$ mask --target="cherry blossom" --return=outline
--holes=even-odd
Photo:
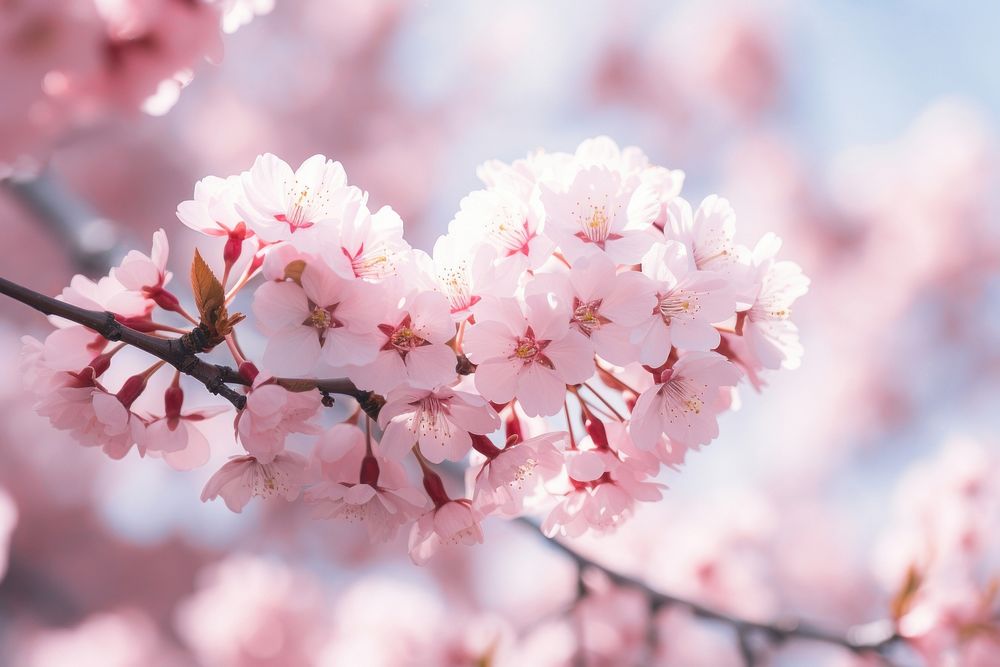
[[[207,176],[195,184],[193,199],[182,202],[178,205],[176,213],[179,220],[189,228],[211,237],[226,238],[226,244],[223,251],[223,258],[227,267],[231,267],[241,256],[244,244],[255,236],[236,209],[242,195],[242,183],[240,177],[236,176],[221,178],[214,176]]]
[[[320,360],[334,367],[372,363],[377,357],[380,343],[375,324],[382,293],[376,287],[360,281],[343,280],[322,262],[312,260],[303,268],[299,282],[291,281],[267,282],[254,292],[253,310],[260,327],[269,337],[264,354],[264,365],[268,370],[293,375],[312,374]]]
[[[469,452],[471,445],[470,433],[480,435],[491,433],[501,426],[498,415],[485,399],[475,394],[448,387],[439,387],[432,390],[403,386],[389,393],[379,415],[379,426],[385,430],[380,445],[386,457],[400,461],[415,445],[429,462],[438,463],[444,460],[460,460]]]
[[[295,433],[314,434],[319,432],[319,428],[311,422],[321,406],[320,397],[316,392],[292,392],[274,383],[265,374],[259,374],[247,395],[246,407],[237,416],[235,427],[240,442],[246,451],[263,464],[269,463],[283,451],[288,435]]]
[[[750,271],[749,250],[735,243],[736,220],[734,211],[728,200],[711,194],[703,200],[695,211],[685,199],[678,197],[672,198],[667,207],[668,215],[667,240],[676,240],[684,243],[697,269],[703,271],[713,271],[725,275],[733,284],[734,289],[752,290],[753,279],[748,275]],[[749,303],[753,296],[740,293],[737,301]]]
[[[251,169],[241,175],[245,203],[237,204],[237,210],[254,232],[267,241],[290,240],[295,234],[321,226],[330,226],[338,217],[351,194],[342,165],[319,155],[312,156],[295,170],[279,158],[269,153],[258,157]]]
[[[229,411],[225,406],[214,406],[182,412],[184,394],[176,379],[174,383],[164,392],[164,416],[149,419],[140,444],[140,451],[153,456],[161,456],[172,467],[178,470],[190,470],[201,466],[208,462],[211,453],[208,440],[196,424]]]
[[[48,417],[54,428],[68,431],[83,446],[100,447],[112,459],[122,459],[133,445],[142,439],[145,426],[144,422],[127,408],[117,396],[95,386],[75,386],[67,385],[43,397],[35,407],[40,415]]]
[[[46,340],[23,339],[22,371],[39,413],[87,447],[101,446],[111,458],[123,458],[132,447],[183,471],[203,465],[221,445],[242,448],[212,475],[201,494],[204,501],[219,497],[237,513],[255,496],[304,497],[314,517],[364,523],[370,542],[386,541],[408,527],[410,557],[421,565],[447,545],[481,543],[486,516],[544,515],[544,533],[571,537],[612,532],[634,515],[637,503],[660,500],[664,487],[654,480],[664,466],[677,470],[689,454],[717,436],[719,415],[738,406],[737,385],[744,376],[760,390],[768,371],[794,367],[801,353],[788,309],[809,283],[795,263],[776,260],[778,240],[767,234],[752,252],[735,242],[735,216],[726,200],[711,195],[694,211],[679,194],[684,172],[653,165],[643,151],[600,137],[583,141],[573,153],[536,151],[513,163],[487,162],[477,171],[486,187],[468,195],[430,255],[408,245],[401,217],[387,205],[372,213],[367,192],[349,184],[341,164],[315,154],[296,170],[270,152],[239,176],[203,178],[177,210],[180,227],[221,243],[221,279],[197,257],[191,270],[197,311],[189,314],[167,289],[171,276],[166,230],[158,230],[148,255],[133,250],[108,275],[92,280],[77,275],[59,298],[99,315],[55,317]],[[190,374],[234,406],[185,409],[180,374]],[[146,382],[168,363],[177,368],[161,402]],[[129,369],[133,352],[117,356],[133,346],[159,357],[146,370]],[[110,341],[90,328],[104,311],[132,333],[103,328]],[[234,417],[219,446],[210,419],[226,412]],[[449,496],[441,472],[465,482],[467,497]],[[235,311],[249,301],[257,336]],[[233,365],[202,355],[206,342]],[[422,490],[407,477],[419,468]]]
[[[557,446],[565,442],[568,434],[557,432],[530,438],[521,442],[512,442],[501,450],[487,443],[478,447],[486,458],[480,467],[469,468],[469,475],[473,486],[472,490],[473,506],[483,513],[498,512],[507,516],[517,516],[523,512],[527,501],[535,496],[544,495],[543,485],[547,481],[557,476],[563,469],[563,458]]]
[[[153,306],[149,299],[139,291],[132,291],[127,288],[113,275],[103,276],[96,282],[82,275],[77,274],[71,280],[69,286],[62,291],[59,298],[73,305],[94,310],[112,311],[118,316],[129,319],[141,319],[148,316]],[[74,327],[78,325],[56,317],[51,319],[55,325],[61,327]]]
[[[561,409],[566,385],[586,381],[594,372],[592,351],[588,339],[580,333],[569,328],[568,309],[549,303],[544,297],[527,299],[524,311],[517,301],[510,299],[494,299],[480,309],[476,323],[465,333],[464,346],[467,355],[477,366],[475,377],[476,388],[491,401],[503,404],[517,397],[528,415],[554,415]]]
[[[468,320],[484,297],[510,295],[516,289],[518,273],[499,270],[495,264],[497,253],[491,245],[475,243],[465,236],[449,233],[438,238],[434,245],[432,258],[420,253],[415,254],[413,270],[417,273],[406,277],[416,283],[427,282],[430,288],[438,290],[448,298],[452,318],[457,322]]]
[[[633,513],[634,501],[655,501],[662,497],[659,484],[646,481],[622,462],[613,452],[596,446],[591,440],[586,439],[579,450],[568,453],[565,478],[560,482],[567,488],[559,502],[549,513],[542,525],[542,530],[550,537],[557,535],[577,537],[589,531],[603,533],[614,529]]]
[[[657,304],[653,283],[642,273],[631,271],[616,272],[615,264],[604,255],[595,255],[577,260],[567,274],[539,274],[525,287],[528,294],[551,294],[562,304],[569,304],[571,313],[570,328],[590,339],[597,354],[612,363],[626,365],[637,357],[637,349],[631,338],[632,329],[646,320]]]
[[[401,263],[409,258],[410,246],[403,238],[403,221],[391,207],[384,206],[372,215],[367,205],[367,195],[353,188],[339,215],[338,233],[325,235],[319,239],[323,253],[332,267],[341,277],[349,279],[359,278],[375,282],[397,274]]]
[[[414,387],[431,388],[446,384],[455,379],[457,358],[454,350],[446,343],[454,336],[454,328],[447,299],[437,292],[420,292],[406,297],[403,302],[388,307],[385,315],[379,318],[377,341],[380,350],[373,361],[365,365],[347,368],[348,375],[359,387],[385,394],[401,384],[406,383]]]
[[[697,270],[686,248],[678,242],[657,243],[642,260],[642,272],[654,282],[657,302],[655,309],[632,333],[632,341],[640,346],[639,362],[651,366],[659,366],[666,361],[672,346],[686,350],[708,351],[720,345],[720,334],[713,324],[725,321],[735,314],[735,297],[729,281],[720,273]]]
[[[210,477],[202,492],[201,501],[206,502],[221,496],[229,510],[240,513],[252,497],[270,498],[278,495],[289,501],[295,500],[301,492],[307,463],[306,459],[298,453],[285,451],[278,454],[268,463],[261,462],[252,456],[234,456]]]
[[[633,410],[629,432],[635,444],[642,449],[654,448],[662,433],[678,446],[695,447],[707,444],[718,435],[717,415],[725,405],[718,390],[736,385],[741,375],[738,369],[723,356],[713,352],[693,352],[682,355],[674,365],[663,373],[655,385],[641,394]]]
[[[130,251],[119,265],[111,271],[111,276],[119,282],[128,293],[120,293],[110,299],[109,305],[112,310],[117,312],[123,308],[118,304],[134,298],[133,293],[144,299],[148,299],[165,310],[180,312],[180,306],[176,297],[163,288],[171,280],[172,274],[166,269],[169,252],[167,237],[162,228],[153,234],[152,250],[149,256],[134,250]],[[125,310],[129,310],[129,305],[124,305]]]
[[[774,257],[781,246],[781,240],[770,233],[760,240],[754,250],[753,257],[758,288],[744,325],[744,336],[750,351],[764,368],[773,369],[782,368],[793,369],[799,366],[803,352],[796,325],[789,319],[792,304],[808,291],[809,281],[798,265],[789,261],[776,261]]]
[[[307,501],[314,505],[313,516],[317,518],[338,519],[365,523],[371,540],[386,541],[395,536],[399,528],[418,517],[426,503],[426,496],[410,485],[400,463],[378,458],[373,453],[366,453],[365,434],[355,426],[339,424],[325,433],[317,443],[314,454],[320,466],[322,482],[311,487],[306,496]]]
[[[647,233],[650,225],[659,212],[659,202],[651,188],[640,187],[634,191],[624,188],[621,173],[600,167],[591,167],[580,170],[565,190],[555,190],[543,185],[541,198],[546,212],[545,233],[556,242],[571,262],[585,255],[602,252],[620,264],[636,264],[650,248],[654,237]]]
[[[483,240],[496,250],[498,263],[510,271],[517,271],[525,268],[536,269],[542,265],[554,249],[552,242],[540,232],[544,214],[541,204],[533,194],[533,184],[525,179],[509,177],[502,180],[498,187],[472,192],[461,201],[460,210],[449,225],[449,233]]]
[[[463,499],[447,501],[422,514],[412,528],[409,538],[409,552],[412,560],[419,565],[424,564],[444,547],[459,544],[469,546],[483,542],[483,533],[480,525],[481,517],[480,513],[474,509],[469,501]]]

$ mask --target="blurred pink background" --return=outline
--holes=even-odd
[[[953,653],[941,619],[963,605],[979,604],[1000,572],[1000,420],[1000,225],[997,221],[999,91],[994,76],[1000,8],[984,3],[950,7],[928,1],[872,3],[586,2],[427,3],[278,0],[273,11],[223,39],[225,57],[219,66],[200,61],[174,108],[160,118],[121,108],[48,136],[26,115],[48,65],[78,48],[59,2],[38,3],[29,26],[20,2],[0,4],[5,96],[0,102],[0,140],[10,149],[30,140],[44,166],[43,177],[79,224],[69,235],[52,227],[19,187],[0,187],[1,275],[54,295],[81,269],[81,249],[145,248],[155,228],[172,230],[173,259],[188,257],[196,239],[182,232],[173,212],[203,176],[239,173],[266,151],[295,164],[316,152],[338,159],[376,205],[390,204],[402,215],[411,244],[428,250],[476,182],[475,166],[488,159],[512,160],[537,147],[570,151],[585,137],[603,134],[644,149],[654,162],[686,171],[686,197],[720,193],[733,202],[743,243],[774,230],[813,281],[796,314],[807,354],[800,370],[780,374],[762,396],[744,391],[742,409],[721,419],[721,438],[663,479],[671,491],[612,537],[577,541],[585,554],[661,588],[758,621],[791,614],[836,630],[885,619],[910,564],[934,552],[913,646],[895,656],[902,665],[1000,665],[1000,644],[978,637]],[[740,665],[742,658],[726,629],[669,607],[653,612],[631,593],[596,580],[585,603],[566,614],[576,592],[575,568],[534,534],[515,524],[491,522],[485,545],[415,569],[398,543],[375,547],[355,526],[313,521],[293,506],[257,503],[238,516],[197,498],[212,466],[186,474],[134,455],[115,463],[50,428],[21,395],[17,369],[20,335],[45,331],[42,316],[4,299],[0,314],[0,574],[0,664],[17,666],[540,665],[575,665],[576,624],[584,629],[584,665]],[[764,650],[765,665],[878,665],[835,647],[791,642]],[[15,49],[28,28],[52,32],[46,48]]]

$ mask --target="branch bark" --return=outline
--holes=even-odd
[[[0,277],[0,292],[44,314],[58,316],[85,326],[111,341],[121,341],[165,361],[187,375],[199,381],[212,393],[226,398],[238,409],[245,407],[246,397],[228,385],[249,386],[251,382],[234,368],[206,362],[185,345],[182,338],[167,339],[140,332],[117,321],[113,313],[85,309],[45,295]],[[346,395],[356,399],[368,415],[376,419],[383,400],[370,392],[358,389],[350,380],[343,378],[316,380],[295,380],[279,378],[278,383],[301,386],[309,382],[322,393]]]
[[[654,611],[667,606],[675,606],[687,609],[696,617],[726,625],[732,628],[740,642],[741,652],[748,651],[748,636],[755,634],[765,637],[773,644],[780,644],[790,640],[805,640],[837,646],[857,654],[874,654],[880,656],[889,664],[886,653],[890,646],[903,639],[894,631],[871,632],[871,626],[857,626],[842,634],[815,627],[793,618],[767,623],[745,620],[697,602],[658,591],[642,581],[611,569],[584,556],[557,539],[546,539],[551,546],[571,559],[581,570],[591,568],[601,571],[616,585],[639,590],[645,595]],[[528,517],[519,517],[517,521],[541,534],[541,529],[538,523]],[[863,637],[867,634],[878,634],[874,637]]]

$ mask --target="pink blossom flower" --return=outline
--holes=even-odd
[[[239,176],[232,176],[225,178],[214,176],[208,176],[195,183],[193,199],[182,202],[178,205],[176,213],[178,219],[185,225],[193,230],[209,236],[226,236],[242,219],[235,207],[241,191],[241,180]]]
[[[517,285],[518,272],[498,270],[495,265],[496,251],[491,245],[476,242],[465,236],[450,233],[438,238],[434,246],[432,259],[421,253],[415,254],[415,269],[417,276],[407,276],[418,283],[430,276],[429,287],[443,293],[448,299],[453,320],[457,322],[465,321],[471,316],[482,299],[487,296],[512,296]]]
[[[547,260],[554,248],[552,242],[540,232],[544,214],[540,202],[533,194],[534,185],[525,179],[509,177],[501,180],[494,189],[473,191],[461,201],[459,211],[449,226],[449,233],[467,238],[472,242],[482,241],[489,244],[496,250],[497,262],[507,271],[519,272],[525,269],[537,269]]]
[[[803,349],[798,336],[798,327],[789,319],[792,303],[808,291],[809,280],[796,263],[788,261],[776,261],[774,257],[780,248],[782,241],[772,234],[768,234],[760,240],[754,250],[753,259],[758,287],[753,304],[747,313],[743,333],[748,349],[764,368],[773,369],[783,368],[794,369],[800,365]]]
[[[244,449],[262,463],[269,463],[284,450],[285,442],[289,435],[295,433],[313,434],[321,431],[312,421],[321,406],[321,397],[317,391],[293,392],[270,381],[269,377],[261,373],[255,378],[253,387],[248,391],[246,405],[236,416],[235,428]]]
[[[386,457],[395,460],[402,460],[414,446],[419,446],[421,454],[431,463],[439,463],[444,460],[460,460],[468,453],[471,446],[470,433],[482,435],[493,432],[500,427],[500,420],[494,409],[481,396],[447,387],[441,387],[431,390],[403,386],[389,393],[379,415],[379,425],[385,431],[379,446]]]
[[[165,410],[163,416],[151,419],[148,423],[140,443],[140,451],[155,456],[162,456],[171,467],[178,470],[191,470],[207,463],[210,456],[210,448],[208,440],[196,424],[229,411],[227,406],[212,406],[182,413],[183,392],[176,382],[165,391]]]
[[[114,275],[104,276],[96,282],[78,274],[71,279],[70,286],[64,289],[58,298],[71,304],[91,310],[110,311],[125,318],[140,318],[148,315],[153,305],[145,295],[128,290]],[[56,327],[80,326],[61,318],[53,317],[49,319]]]
[[[427,500],[425,495],[410,485],[400,464],[366,453],[365,436],[357,426],[339,424],[326,432],[317,444],[314,454],[320,464],[322,481],[307,492],[306,500],[314,505],[313,517],[330,518],[361,522],[366,525],[370,539],[384,542],[394,537],[399,527],[418,517]]]
[[[418,292],[411,294],[400,304],[389,304],[377,327],[377,343],[380,349],[374,361],[365,365],[352,366],[347,369],[348,376],[361,388],[384,394],[404,383],[417,388],[431,388],[449,383],[455,379],[457,359],[454,350],[446,343],[455,335],[455,327],[450,314],[448,300],[437,292]]]
[[[662,497],[660,484],[643,480],[643,476],[621,462],[615,453],[607,449],[598,449],[590,439],[585,438],[580,450],[566,452],[566,476],[562,483],[567,488],[559,502],[550,512],[542,524],[542,530],[549,538],[558,535],[577,537],[589,531],[600,534],[613,530],[633,514],[635,501],[655,501]]]
[[[152,250],[149,256],[135,250],[129,252],[117,268],[112,269],[111,274],[130,293],[120,294],[111,299],[109,306],[113,313],[123,309],[117,304],[125,302],[124,310],[131,308],[128,300],[134,299],[133,293],[152,301],[166,310],[175,311],[179,309],[177,298],[163,288],[171,279],[172,275],[166,268],[169,252],[169,245],[165,232],[161,229],[153,234]]]
[[[409,554],[414,563],[418,565],[426,564],[432,557],[444,547],[461,544],[468,546],[483,542],[483,535],[480,523],[482,518],[479,512],[474,509],[468,500],[461,499],[448,501],[424,513],[413,526],[409,538]]]
[[[712,324],[724,321],[735,314],[735,297],[729,281],[719,273],[696,270],[690,255],[682,244],[675,242],[657,243],[643,259],[641,271],[655,283],[657,304],[651,315],[632,332],[632,341],[640,347],[639,362],[649,366],[658,367],[667,360],[672,346],[680,349],[704,351],[713,349],[719,345],[721,335]]]
[[[636,264],[649,249],[655,238],[647,231],[659,212],[659,202],[651,188],[641,187],[634,190],[623,188],[621,173],[600,167],[589,167],[578,172],[566,190],[557,191],[543,185],[541,195],[546,214],[545,233],[556,243],[571,262],[585,255],[603,252],[618,264]]]
[[[620,175],[627,186],[633,188],[637,185],[640,178],[650,167],[649,159],[641,149],[635,146],[620,148],[613,139],[605,135],[585,139],[579,144],[574,153],[575,161],[584,167],[601,167],[615,171]]]
[[[55,428],[69,431],[75,440],[87,447],[100,447],[111,459],[122,459],[134,444],[142,440],[145,423],[125,406],[117,396],[91,384],[81,382],[75,385],[67,385],[42,397],[36,407],[37,413],[48,418]]]
[[[347,185],[346,174],[341,164],[327,159],[320,154],[308,158],[296,171],[275,155],[268,153],[258,157],[250,170],[241,175],[246,203],[238,204],[237,209],[245,221],[262,239],[271,242],[291,239],[294,234],[335,220],[351,193]]]
[[[351,364],[358,365],[372,363],[377,355],[380,343],[375,318],[380,309],[382,294],[378,287],[361,281],[345,280],[320,261],[310,261],[301,274],[301,284],[292,281],[266,282],[255,291],[252,308],[261,329],[268,337],[263,364],[269,371],[292,375],[312,374],[320,361],[335,367]]]
[[[204,503],[221,496],[229,509],[239,514],[252,497],[270,498],[274,496],[284,497],[288,501],[295,500],[301,491],[307,462],[305,458],[294,452],[284,451],[276,455],[269,463],[260,462],[253,456],[234,456],[208,480],[200,498]]]
[[[723,274],[733,282],[739,301],[748,303],[752,296],[752,278],[749,274],[749,252],[745,247],[735,244],[735,213],[727,200],[716,195],[709,195],[694,212],[687,201],[679,197],[672,199],[668,205],[668,217],[669,227],[664,230],[669,240],[684,242],[697,269],[703,271],[713,271]]]
[[[37,396],[42,396],[50,390],[63,386],[73,380],[70,376],[79,376],[92,366],[93,377],[99,376],[110,364],[110,356],[103,353],[109,341],[82,325],[53,330],[42,343],[30,336],[22,337],[22,358],[21,369],[25,388]]]
[[[112,270],[111,275],[121,283],[126,289],[139,292],[163,287],[172,275],[166,269],[169,251],[169,246],[165,232],[160,228],[153,236],[152,252],[149,256],[134,250],[129,252],[119,266]]]
[[[718,435],[718,413],[728,405],[724,403],[719,390],[737,385],[741,375],[739,370],[723,356],[713,352],[692,352],[681,356],[671,369],[667,370],[655,385],[641,394],[632,412],[629,432],[636,446],[648,450],[654,448],[663,433],[675,444],[684,447],[695,447],[707,444]]]
[[[346,279],[358,278],[376,282],[397,274],[401,263],[409,257],[411,249],[403,237],[404,222],[391,207],[384,206],[372,215],[367,205],[367,196],[356,189],[351,189],[351,194],[339,215],[339,224],[335,231],[328,232],[319,238],[323,255],[337,274]]]
[[[614,263],[604,255],[594,255],[577,260],[567,274],[538,274],[526,285],[525,292],[531,295],[551,295],[561,304],[568,304],[571,315],[570,328],[590,339],[597,354],[612,363],[622,365],[635,362],[639,351],[631,341],[631,329],[646,320],[657,304],[653,283],[642,273],[631,271],[617,273]]]
[[[594,373],[593,354],[589,340],[577,331],[569,329],[569,310],[552,304],[542,296],[526,300],[526,315],[517,301],[512,299],[494,299],[480,309],[476,323],[465,334],[463,348],[469,359],[477,364],[475,379],[476,387],[484,397],[497,403],[505,403],[516,397],[529,416],[552,416],[562,408],[566,384],[576,384],[586,381]]]
[[[566,440],[566,432],[555,432],[512,443],[501,449],[495,448],[482,464],[469,470],[469,475],[473,485],[472,493],[473,507],[485,514],[497,511],[506,516],[518,516],[524,511],[526,500],[542,495],[544,483],[558,475],[563,467],[563,457],[557,446]]]

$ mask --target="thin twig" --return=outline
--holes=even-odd
[[[858,654],[873,653],[883,657],[890,646],[902,639],[895,631],[875,638],[859,639],[853,629],[843,634],[839,634],[809,625],[797,619],[788,619],[767,623],[756,622],[742,619],[694,601],[665,593],[654,589],[644,582],[606,567],[580,554],[571,547],[556,539],[546,539],[547,543],[567,556],[580,568],[593,568],[599,570],[616,585],[636,589],[643,592],[654,610],[672,605],[684,608],[700,618],[728,625],[736,632],[741,642],[748,642],[749,635],[756,633],[776,644],[794,639],[811,641],[838,646]],[[520,517],[516,520],[541,534],[540,525],[528,517]]]

